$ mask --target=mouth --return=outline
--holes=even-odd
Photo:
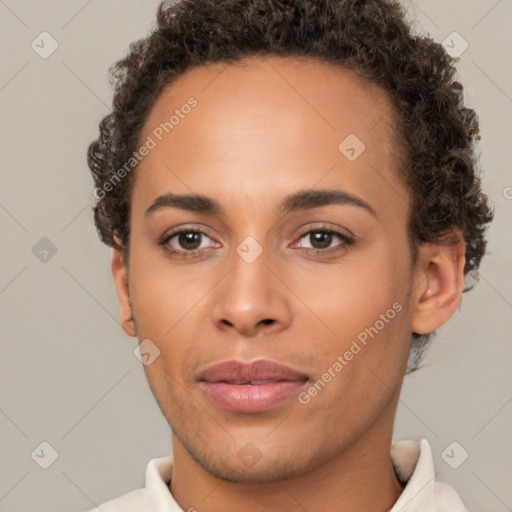
[[[228,410],[247,413],[256,413],[270,409],[286,401],[298,393],[306,384],[309,379],[307,375],[291,368],[268,360],[258,360],[251,362],[241,362],[232,360],[214,365],[201,372],[198,377],[199,384],[208,397],[217,405]]]

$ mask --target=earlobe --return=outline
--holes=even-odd
[[[130,297],[127,271],[124,262],[124,257],[120,249],[112,248],[111,269],[116,290],[120,309],[120,318],[123,330],[127,334],[132,337],[137,337],[136,329],[130,304]],[[120,241],[118,238],[114,237],[117,243],[120,245]]]
[[[450,319],[458,307],[460,303],[464,286],[465,244],[459,231],[453,233],[442,242],[438,244],[424,244],[420,247],[416,269],[414,297],[414,309],[412,319],[412,331],[418,334],[425,334],[435,331]]]

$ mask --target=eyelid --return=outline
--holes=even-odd
[[[306,253],[321,255],[345,250],[354,243],[354,235],[347,229],[325,223],[320,223],[320,225],[312,226],[311,223],[300,228],[293,242],[288,246],[297,244],[300,239],[313,232],[327,232],[339,237],[343,242],[333,247],[321,249],[306,247],[299,247]],[[198,233],[207,237],[215,243],[220,244],[217,240],[208,233],[208,229],[204,229],[193,225],[180,225],[166,232],[160,239],[158,244],[163,247],[165,251],[172,255],[179,255],[185,257],[194,257],[198,254],[202,254],[207,250],[212,248],[212,247],[189,250],[181,249],[176,249],[168,246],[170,239],[184,232],[189,232]]]
[[[353,245],[355,241],[355,237],[349,230],[336,226],[329,225],[323,222],[320,226],[313,227],[310,225],[301,228],[295,240],[291,245],[295,245],[303,238],[307,235],[313,232],[326,232],[337,237],[343,241],[336,246],[320,249],[309,247],[298,247],[306,254],[312,254],[316,256],[326,256],[345,251]],[[345,230],[349,233],[344,233]]]
[[[205,235],[213,240],[213,237],[208,233],[208,229],[203,229],[205,228],[192,225],[182,225],[171,229],[165,232],[159,240],[159,243],[164,243],[170,238],[183,232],[196,232]]]
[[[312,231],[328,231],[333,232],[350,239],[354,239],[355,235],[351,231],[346,228],[342,228],[342,227],[323,222],[319,222],[317,226],[311,226],[312,223],[308,223],[308,224],[299,228],[298,237],[300,238]]]
[[[169,256],[175,256],[183,258],[193,258],[204,253],[206,249],[210,249],[213,247],[205,248],[200,248],[191,250],[177,249],[169,245],[170,240],[176,236],[184,232],[187,233],[191,232],[198,233],[207,237],[215,243],[219,243],[204,229],[190,225],[180,225],[168,231],[159,239],[158,244],[165,252]]]

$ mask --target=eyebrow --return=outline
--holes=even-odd
[[[286,214],[290,212],[307,210],[335,204],[356,206],[366,210],[377,218],[377,214],[373,207],[360,198],[345,191],[333,189],[324,189],[320,190],[301,190],[286,197],[279,206],[275,212],[279,214]],[[197,194],[187,195],[179,195],[171,193],[167,193],[157,197],[145,213],[146,217],[160,209],[172,207],[194,212],[206,213],[218,215],[224,215],[224,210],[219,202],[206,196]]]

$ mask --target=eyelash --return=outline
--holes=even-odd
[[[343,242],[337,246],[336,246],[325,249],[303,248],[301,249],[308,254],[319,255],[325,255],[347,250],[354,242],[353,238],[345,234],[340,232],[333,228],[324,224],[314,228],[308,228],[300,231],[298,237],[298,241],[306,236],[316,232],[325,233],[338,237]]]
[[[342,242],[340,245],[325,249],[303,248],[301,249],[308,254],[319,255],[324,255],[346,250],[354,243],[354,239],[347,235],[342,233],[331,227],[326,225],[321,226],[304,230],[299,233],[297,241],[299,241],[307,235],[317,232],[325,233],[337,236]],[[200,234],[210,238],[208,234],[198,228],[186,227],[165,235],[163,239],[159,243],[169,255],[177,255],[183,259],[194,258],[204,251],[204,249],[184,250],[180,250],[170,249],[168,245],[169,241],[178,235],[185,233],[189,233]]]

